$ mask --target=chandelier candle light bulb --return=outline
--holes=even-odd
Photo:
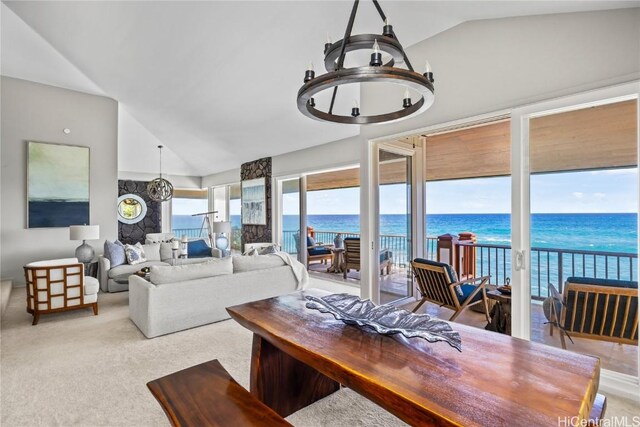
[[[426,60],[425,63],[425,71],[424,75],[432,84],[434,81],[434,79],[432,69],[428,60]]]
[[[407,88],[405,88],[403,103],[403,108],[407,108],[411,106],[412,104],[409,89]]]
[[[377,39],[374,41],[373,48],[374,52],[371,55],[371,60],[369,65],[372,66],[381,66],[382,64],[382,57]]]
[[[305,81],[305,83],[315,78],[315,74],[313,64],[314,63],[310,62],[309,66],[305,73],[304,83]]]
[[[354,117],[356,117],[360,115],[358,101],[354,99],[353,104],[352,113],[350,114]]]
[[[382,34],[387,37],[393,37],[393,26],[388,23],[388,19],[385,18]]]

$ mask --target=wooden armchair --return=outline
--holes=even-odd
[[[33,326],[38,323],[40,315],[83,308],[93,308],[94,316],[98,314],[97,296],[99,287],[98,279],[84,276],[84,265],[78,262],[77,258],[70,258],[30,263],[24,267],[27,292],[27,312],[33,315]]]
[[[565,283],[562,296],[553,285],[549,283],[550,300],[549,315],[550,335],[553,335],[554,326],[559,329],[562,347],[566,350],[565,334],[571,341],[571,336],[619,343],[624,344],[638,345],[638,282],[604,279],[569,277]]]
[[[360,238],[356,237],[348,237],[344,239],[344,246],[345,250],[344,254],[345,260],[345,266],[343,276],[346,280],[347,274],[351,269],[355,269],[356,271],[360,271],[360,266],[361,262],[360,257]],[[386,268],[387,274],[391,274],[392,258],[392,253],[387,249],[382,249],[380,252],[380,265],[381,275],[383,275]]]
[[[484,304],[484,313],[488,323],[490,321],[486,286],[491,276],[487,276],[458,281],[454,270],[448,264],[417,258],[411,263],[417,282],[419,291],[422,298],[413,310],[414,313],[427,301],[446,307],[455,311],[449,321],[454,321],[465,308],[480,303]]]

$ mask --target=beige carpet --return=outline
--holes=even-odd
[[[251,334],[233,321],[225,321],[149,340],[142,335],[128,318],[127,293],[99,295],[100,316],[93,316],[89,310],[77,311],[42,317],[39,325],[31,327],[31,316],[25,312],[25,289],[15,289],[2,322],[0,340],[1,357],[0,372],[1,426],[118,426],[150,426],[169,425],[162,411],[145,386],[148,381],[175,371],[209,360],[217,358],[243,386],[248,387]],[[404,425],[401,421],[367,400],[348,390],[341,391],[290,416],[288,420],[296,426],[387,426]],[[609,415],[638,413],[631,403],[610,399]],[[321,286],[336,292],[354,292],[354,288],[314,280],[314,286]]]

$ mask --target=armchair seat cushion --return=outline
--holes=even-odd
[[[308,253],[310,256],[321,255],[327,255],[331,254],[331,251],[329,249],[322,247],[318,247],[320,248],[314,248],[308,249]]]
[[[458,287],[461,292],[456,292],[456,295],[460,304],[464,303],[467,299],[477,288],[477,286],[469,284],[463,284]],[[482,300],[482,291],[479,291],[473,298],[473,299],[469,301],[469,304]]]
[[[99,289],[99,282],[96,278],[88,276],[84,276],[84,295],[90,295],[97,294]]]

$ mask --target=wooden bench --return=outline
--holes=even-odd
[[[256,398],[236,382],[217,360],[212,360],[174,373],[147,383],[149,389],[162,407],[173,426],[271,426],[292,426],[288,422]]]
[[[591,427],[591,426],[595,427],[600,426],[603,419],[605,415],[607,402],[605,396],[601,394],[596,394],[596,398],[595,398],[591,412],[589,418],[588,426]]]

